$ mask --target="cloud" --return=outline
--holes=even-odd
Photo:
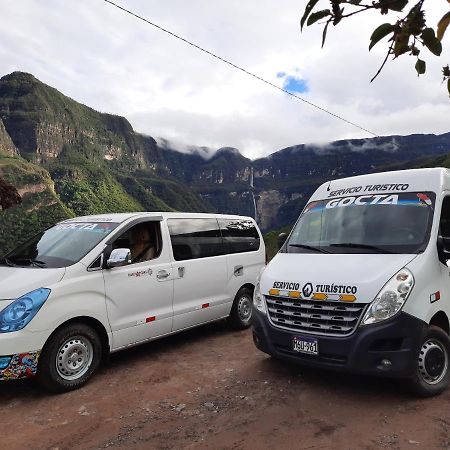
[[[364,152],[375,150],[393,153],[397,151],[400,147],[395,136],[387,140],[375,139],[363,139],[355,141],[347,141],[345,147],[342,147],[339,142],[327,143],[317,143],[304,146],[309,150],[311,150],[318,154],[329,154],[341,151],[342,150],[358,153],[366,153]]]
[[[0,18],[0,75],[17,70],[27,71],[71,97],[98,110],[127,117],[136,130],[155,137],[161,136],[183,150],[195,147],[218,148],[228,146],[239,148],[245,156],[255,158],[295,144],[369,137],[367,133],[272,88],[102,2],[80,0],[71,2],[22,0],[3,0]],[[184,0],[116,0],[128,8],[278,85],[293,83],[293,92],[308,88],[308,100],[378,134],[440,133],[449,131],[450,103],[441,80],[440,66],[449,60],[449,46],[445,44],[442,59],[423,51],[427,63],[427,76],[417,78],[411,58],[403,57],[388,63],[380,76],[371,84],[370,79],[377,70],[386,50],[381,41],[369,54],[367,47],[371,33],[381,20],[390,21],[392,17],[358,15],[330,29],[324,49],[320,49],[321,31],[319,26],[306,27],[300,34],[298,0],[284,0],[283,5],[255,0],[219,2],[198,0],[195,7]],[[431,3],[427,8],[427,19],[434,25],[442,15],[442,6]]]

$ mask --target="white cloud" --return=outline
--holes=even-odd
[[[30,0],[3,0],[0,21],[0,75],[19,70],[29,72],[68,95],[98,110],[127,116],[137,131],[174,141],[177,147],[185,150],[192,146],[220,147],[227,146],[239,148],[245,156],[255,158],[288,146],[302,143],[368,137],[365,133],[257,81],[98,0],[47,0],[41,3]],[[381,135],[447,132],[450,106],[444,87],[440,85],[440,66],[450,60],[448,38],[444,56],[440,59],[427,54],[428,75],[417,79],[412,58],[404,57],[389,63],[378,79],[368,83],[384,57],[385,46],[381,42],[368,54],[367,47],[371,32],[377,24],[388,19],[377,16],[349,21],[329,30],[327,44],[320,50],[321,30],[318,26],[308,28],[300,34],[299,20],[304,3],[292,0],[269,1],[169,0],[116,0],[122,5],[281,86],[283,80],[275,76],[280,72],[298,76],[307,81],[310,90],[302,97]],[[444,0],[427,6],[429,23],[436,23],[448,4]]]

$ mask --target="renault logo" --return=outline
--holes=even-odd
[[[302,289],[302,293],[304,297],[310,297],[313,291],[313,287],[311,283],[308,283],[304,285]]]

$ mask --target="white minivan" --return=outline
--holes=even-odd
[[[415,391],[424,396],[436,395],[443,391],[450,382],[449,358],[450,354],[449,324],[450,310],[450,171],[442,167],[378,173],[330,181],[320,186],[314,193],[302,212],[289,237],[280,235],[280,251],[262,273],[254,294],[253,336],[256,346],[262,351],[279,358],[313,366],[408,379]]]
[[[0,262],[0,380],[36,376],[43,386],[57,393],[82,386],[97,369],[102,359],[112,352],[213,321],[228,318],[233,327],[240,329],[248,327],[251,319],[253,290],[258,275],[265,263],[265,245],[253,218],[227,215],[188,213],[131,213],[80,217],[64,221],[40,233],[8,254]]]

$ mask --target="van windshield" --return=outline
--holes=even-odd
[[[435,194],[430,192],[407,193],[352,196],[315,201],[308,204],[303,211],[283,249],[284,252],[293,253],[419,253],[425,249],[428,242],[432,223],[435,199]]]
[[[3,265],[26,267],[45,268],[59,268],[69,266],[77,262],[82,258],[115,229],[119,225],[116,223],[107,223],[99,222],[95,223],[81,222],[71,222],[67,223],[61,223],[49,229],[38,234],[6,255],[0,262]]]

